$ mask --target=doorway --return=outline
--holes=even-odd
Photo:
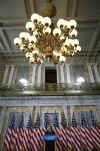
[[[45,83],[57,83],[57,73],[56,68],[46,67],[45,68]]]

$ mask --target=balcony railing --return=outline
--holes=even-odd
[[[45,84],[40,84],[32,86],[33,85],[29,84],[26,86],[20,85],[22,84],[10,85],[12,86],[5,85],[1,85],[0,88],[0,94],[5,95],[7,95],[12,94],[10,95],[18,94],[16,95],[21,94],[42,95],[59,95],[57,94],[62,95],[75,95],[88,94],[92,95],[93,94],[100,94],[100,83],[85,83],[81,84],[77,83],[61,83],[57,84],[57,83],[52,84],[54,83],[49,84],[51,83],[47,83]]]

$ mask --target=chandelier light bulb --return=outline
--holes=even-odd
[[[30,33],[25,32],[21,32],[19,35],[19,37],[23,40],[28,40],[30,35],[28,34]]]
[[[44,19],[41,15],[39,18],[41,24],[44,25]]]
[[[21,39],[17,37],[17,38],[14,39],[14,44],[20,46],[21,42],[22,43]]]
[[[30,52],[27,52],[26,54],[26,58],[30,58]]]
[[[65,39],[64,35],[61,35],[60,38],[60,40],[65,40]]]
[[[59,61],[61,62],[65,62],[66,60],[67,59],[63,56],[60,56]]]
[[[74,46],[78,46],[79,44],[79,43],[78,39],[74,39],[73,43],[74,41]]]
[[[66,24],[68,30],[69,29],[70,31],[71,25],[70,27],[70,22],[68,20]]]
[[[53,53],[53,55],[57,56],[57,50],[54,50]]]
[[[37,41],[36,37],[32,35],[33,36],[29,36],[29,42],[32,43],[36,43]]]
[[[64,19],[59,19],[57,23],[57,27],[59,28],[63,27],[65,23]]]
[[[38,35],[38,33],[36,29],[33,33],[33,34],[36,38]]]
[[[63,53],[59,52],[58,51],[57,56],[61,57],[63,55],[61,54]]]
[[[38,55],[39,54],[39,50],[37,49],[38,50],[34,50],[32,53],[33,55],[36,54]]]
[[[34,63],[35,59],[32,57],[29,58],[30,63]]]
[[[48,17],[44,17],[43,21],[44,23],[44,25],[49,26],[51,25],[51,19]]]
[[[31,20],[34,24],[34,22],[38,22],[42,19],[40,19],[40,15],[39,15],[35,13],[33,15],[32,13]]]
[[[77,35],[77,31],[78,30],[74,29],[69,33],[70,37],[74,37],[72,36],[76,37]]]
[[[60,36],[61,34],[61,30],[59,28],[55,28],[53,31],[53,35],[55,36],[59,35]]]
[[[27,31],[32,32],[30,31],[34,31],[35,27],[34,23],[32,22],[28,22],[27,21],[26,26]]]
[[[70,26],[76,28],[77,26],[77,22],[74,20],[70,20]]]
[[[24,45],[20,45],[20,50],[23,51],[25,50]]]
[[[70,47],[70,46],[72,43],[72,39],[66,39],[66,40],[64,44],[65,47]]]
[[[66,20],[64,20],[64,24],[63,25],[66,29],[70,29],[70,22]]]
[[[19,35],[19,36],[21,39],[25,38],[26,34],[25,32],[21,32]]]
[[[77,51],[81,52],[79,51],[81,51],[81,47],[79,46],[77,46]]]
[[[50,34],[51,33],[51,29],[52,28],[48,27],[44,29],[43,32],[45,34]]]

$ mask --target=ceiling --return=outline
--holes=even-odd
[[[56,21],[59,18],[63,18],[68,20],[72,18],[77,20],[78,24],[78,28],[79,34],[78,32],[78,37],[80,41],[80,45],[82,46],[82,50],[79,54],[74,57],[73,57],[75,62],[75,58],[76,59],[80,60],[84,62],[84,58],[86,58],[85,61],[90,62],[100,62],[99,60],[100,54],[100,1],[98,0],[53,0],[53,4],[55,4],[57,10],[57,14],[55,18]],[[18,36],[18,35],[21,31],[25,31],[25,24],[30,18],[32,13],[36,12],[39,13],[41,8],[45,3],[46,0],[1,0],[0,3],[0,58],[2,62],[13,60],[17,61],[20,58],[24,58],[24,53],[19,50],[16,49],[13,43],[13,39]]]

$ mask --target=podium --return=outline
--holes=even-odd
[[[56,139],[57,139],[56,135],[44,135],[43,138],[45,142],[44,145],[44,151],[56,151]]]

